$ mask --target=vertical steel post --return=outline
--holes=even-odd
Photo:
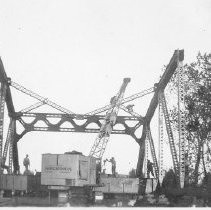
[[[163,113],[161,101],[160,94],[158,94],[158,103],[159,107],[158,112],[158,125],[159,141],[159,159],[158,163],[159,167],[159,182],[162,183],[164,176],[164,172],[163,168],[164,162],[163,163],[164,159],[164,153],[163,149],[164,143],[164,136],[163,119]]]
[[[147,177],[147,161],[149,157],[149,142],[147,137],[145,140],[145,157],[144,170],[145,174],[144,172],[146,179]]]
[[[173,133],[171,127],[171,125],[168,112],[165,96],[163,92],[160,93],[161,99],[162,107],[164,115],[166,127],[167,132],[168,136],[168,138],[170,146],[171,153],[174,167],[175,173],[177,177],[178,183],[179,185],[179,163],[177,158],[177,154],[174,140]]]
[[[15,134],[14,136],[15,121],[16,120],[12,120],[11,125],[11,135],[10,139],[9,154],[9,169],[10,173],[14,172],[12,171],[13,161],[13,152],[14,138]]]
[[[180,171],[179,169],[180,177],[180,187],[183,188],[184,188],[185,176],[185,112],[184,95],[185,93],[184,88],[184,84],[183,61],[179,61],[179,50],[178,52],[178,70],[177,74],[178,86],[178,120],[179,146],[179,159]]]
[[[4,85],[3,81],[1,84],[0,82],[0,162],[2,161],[2,157],[3,141],[3,135],[4,119],[4,111],[5,103],[6,89],[7,87],[5,83]]]
[[[10,121],[8,129],[7,136],[4,146],[3,154],[4,162],[6,160],[9,146],[10,145],[11,137],[13,134],[12,135],[13,129],[12,124],[13,126],[12,119],[11,117],[10,120]]]

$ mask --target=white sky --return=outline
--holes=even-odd
[[[162,66],[168,63],[175,49],[185,49],[185,63],[193,60],[199,50],[203,52],[210,52],[211,46],[211,1],[181,0],[176,1],[164,0],[156,1],[114,0],[76,0],[72,1],[68,0],[57,1],[53,0],[24,0],[20,1],[0,0],[0,55],[3,61],[7,74],[14,81],[40,94],[77,113],[85,113],[107,104],[112,96],[118,91],[124,77],[132,77],[124,96],[127,96],[153,86],[158,81]],[[97,134],[32,132],[25,135],[18,144],[21,169],[23,173],[22,160],[27,152],[30,157],[32,170],[41,168],[41,154],[46,152],[55,153],[62,153],[66,151],[79,150],[87,156]],[[132,167],[136,167],[139,146],[131,137],[122,135],[112,135],[104,157],[116,156],[117,164],[117,172],[126,174]],[[30,100],[14,92],[14,103],[17,111],[29,105]],[[137,112],[144,114],[148,105],[145,100],[139,99],[135,108]],[[153,133],[157,133],[156,120],[152,127]],[[157,141],[157,134],[153,138]]]

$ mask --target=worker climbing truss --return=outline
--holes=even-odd
[[[123,84],[122,85],[117,95],[111,98],[110,104],[111,102],[111,107],[107,112],[101,127],[100,130],[100,131],[92,147],[89,155],[97,158],[101,159],[103,155],[111,133],[114,125],[115,125],[117,116],[123,97],[127,86],[130,81],[130,78],[124,78]]]
[[[146,141],[149,142],[151,153],[154,165],[155,173],[155,177],[158,178],[159,176],[159,171],[158,164],[157,160],[156,155],[154,144],[154,142],[152,138],[151,132],[149,127],[148,126],[146,133]]]
[[[121,107],[120,108],[124,109],[123,106],[124,108],[123,104],[134,100],[149,94],[154,92],[154,87],[147,89],[138,93],[132,95],[128,97],[122,99],[121,103]],[[97,109],[93,111],[87,113],[84,115],[95,115],[101,113],[110,109],[111,109],[111,104],[107,105],[103,107]],[[129,112],[128,109],[127,112]],[[140,115],[139,116],[140,118]]]
[[[0,82],[1,86],[0,93],[0,109],[0,157],[6,158],[9,149],[9,162],[10,172],[17,173],[19,169],[18,150],[17,143],[27,132],[36,131],[73,132],[98,133],[98,136],[89,154],[98,157],[102,157],[106,147],[106,145],[111,134],[123,134],[130,135],[138,144],[140,149],[137,167],[137,174],[142,174],[138,171],[142,171],[145,155],[145,144],[147,144],[151,151],[152,157],[155,167],[155,171],[156,177],[162,177],[163,161],[163,140],[162,133],[160,133],[160,148],[159,159],[157,161],[154,143],[150,129],[150,123],[158,104],[161,111],[161,108],[163,113],[162,115],[165,119],[166,129],[168,134],[172,157],[175,171],[178,175],[180,168],[181,178],[183,173],[181,164],[183,163],[182,153],[182,149],[181,147],[179,163],[177,159],[177,155],[169,119],[167,107],[165,99],[164,92],[166,86],[177,69],[179,65],[182,71],[182,62],[184,58],[184,50],[176,50],[171,59],[158,83],[157,83],[152,87],[125,98],[123,97],[126,87],[130,80],[128,78],[124,80],[119,92],[111,101],[111,103],[103,107],[89,112],[85,114],[81,114],[75,113],[30,90],[15,82],[8,78],[4,69],[2,62],[0,62]],[[19,111],[15,111],[13,104],[12,95],[10,89],[12,87],[25,94],[38,100],[38,102]],[[132,101],[149,94],[154,94],[144,117],[133,110],[133,105],[125,104]],[[3,155],[2,153],[3,147],[4,105],[6,101],[10,122],[4,148]],[[43,105],[47,105],[52,107],[61,113],[40,113],[33,111]],[[16,123],[18,122],[23,126],[23,130],[21,133],[17,133],[16,128]],[[182,107],[181,103],[183,102],[182,85],[180,85],[180,99],[180,107]],[[128,114],[124,116],[118,116],[119,109],[121,109]],[[136,132],[142,126],[142,133],[141,137],[137,137]],[[117,124],[123,125],[123,129],[114,129]],[[184,118],[180,114],[181,132]],[[58,119],[58,123],[52,124],[50,119]],[[42,121],[46,126],[38,126],[36,123]],[[66,122],[68,122],[72,125],[69,127],[62,125]],[[91,123],[95,123],[98,127],[90,128]],[[180,84],[182,84],[182,73],[180,70]],[[132,122],[134,122],[134,126],[129,126],[128,122]],[[27,117],[32,119],[30,123],[27,122]],[[181,145],[183,141],[181,137]]]

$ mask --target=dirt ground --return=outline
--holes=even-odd
[[[17,196],[13,196],[15,197],[7,198],[0,198],[0,206],[3,207],[22,207],[20,206],[27,207],[66,207],[70,206],[77,207],[122,207],[128,207],[132,206],[135,202],[135,200],[134,199],[124,198],[111,198],[107,199],[99,200],[94,203],[86,202],[88,201],[84,198],[61,198],[51,197],[50,200],[48,196],[43,198],[39,197],[34,197],[22,196],[24,197]]]

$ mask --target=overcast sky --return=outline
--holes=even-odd
[[[151,87],[158,81],[163,65],[167,64],[176,49],[185,49],[185,62],[193,61],[198,51],[205,52],[211,52],[211,1],[200,0],[179,0],[175,1],[167,0],[154,1],[128,0],[59,0],[24,0],[18,1],[0,0],[0,54],[7,74],[14,81],[52,100],[76,113],[85,113],[109,103],[110,99],[119,89],[124,77],[130,77],[131,81],[126,90],[125,97]],[[31,159],[31,169],[41,170],[41,153],[62,153],[73,150],[80,150],[87,156],[97,134],[65,133],[32,132],[25,135],[18,144],[21,169],[23,173],[22,160],[27,152]],[[112,135],[105,154],[105,158],[115,156],[117,163],[117,172],[126,174],[132,167],[136,167],[137,158],[139,149],[137,144],[130,136],[118,135]],[[12,91],[16,112],[35,102],[27,97]],[[139,99],[136,104],[135,110],[144,115],[150,98]],[[153,133],[157,134],[156,120],[154,120]],[[155,141],[159,138],[155,135]]]

